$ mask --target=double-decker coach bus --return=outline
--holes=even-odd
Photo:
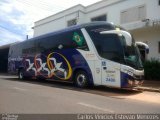
[[[65,81],[73,82],[79,87],[85,87],[89,85],[101,85],[113,87],[124,88],[132,88],[135,86],[142,84],[143,81],[144,71],[141,60],[139,51],[137,47],[137,44],[148,47],[145,43],[140,42],[136,44],[133,38],[130,33],[123,29],[111,23],[103,22],[93,22],[90,23],[74,26],[66,29],[51,33],[37,37],[15,44],[10,47],[8,61],[8,71],[11,73],[18,73],[19,79],[30,78],[38,78],[49,79]]]

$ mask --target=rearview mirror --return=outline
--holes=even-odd
[[[120,30],[111,30],[109,31],[103,31],[99,33],[102,34],[112,34],[123,35],[125,38],[126,44],[127,46],[131,46],[132,44],[132,37],[130,33],[126,31]]]
[[[140,42],[136,42],[137,47],[138,46],[142,46],[141,47],[145,48],[146,53],[148,54],[149,52],[149,47],[146,43]]]

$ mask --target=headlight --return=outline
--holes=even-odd
[[[133,84],[133,80],[128,80],[128,84],[132,86]]]
[[[133,86],[142,85],[143,81],[142,79],[142,81],[134,80],[128,80],[128,84],[131,86]]]

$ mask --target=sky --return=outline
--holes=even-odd
[[[33,31],[32,27],[34,26],[34,22],[35,22],[46,17],[54,14],[78,4],[83,4],[81,5],[87,6],[91,4],[95,3],[102,0],[0,0],[0,46],[7,44],[25,40],[27,34],[31,39],[33,36]]]

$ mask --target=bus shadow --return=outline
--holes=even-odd
[[[125,99],[125,97],[134,95],[142,93],[142,91],[138,90],[121,89],[117,88],[113,88],[102,86],[97,86],[86,88],[79,88],[75,87],[73,83],[63,82],[58,81],[44,80],[34,80],[36,79],[29,80],[31,79],[24,80],[20,80],[17,78],[3,78],[4,80],[15,81],[27,83],[32,84],[45,86],[50,87],[58,88],[63,89],[76,91],[81,92],[87,93],[94,94],[102,96],[110,97],[118,99]]]

